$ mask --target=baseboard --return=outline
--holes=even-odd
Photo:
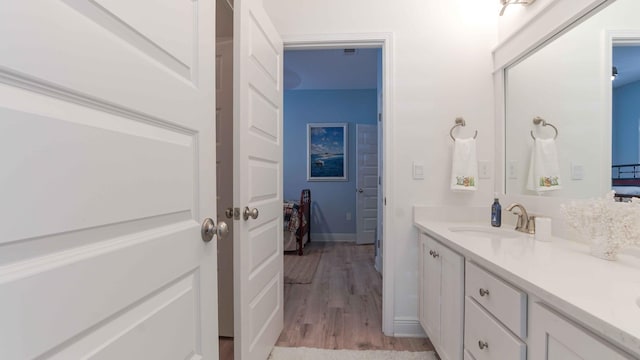
[[[394,317],[394,337],[427,337],[419,322],[418,318],[408,317]]]
[[[311,233],[311,240],[312,242],[316,241],[321,242],[356,242],[356,233]]]

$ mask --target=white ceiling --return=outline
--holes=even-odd
[[[355,49],[355,53],[347,55],[343,49],[301,50],[286,50],[284,57],[284,86],[286,90],[351,89],[377,89],[378,65],[378,54],[382,51],[378,49],[360,48]]]
[[[621,46],[613,46],[613,65],[618,69],[618,75],[613,82],[613,87],[616,88],[640,80],[640,46],[621,45]]]

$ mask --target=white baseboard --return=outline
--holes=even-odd
[[[382,258],[379,253],[375,258],[374,267],[378,273],[379,272],[382,276]]]
[[[356,242],[356,233],[311,233],[311,240],[312,242],[316,241],[321,242]]]
[[[427,337],[419,322],[418,318],[408,317],[394,317],[394,337]]]

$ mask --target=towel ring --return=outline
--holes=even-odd
[[[543,119],[537,116],[533,119],[533,123],[536,125],[542,124],[542,126],[549,126],[553,128],[555,132],[555,134],[553,138],[554,140],[557,138],[558,134],[558,129],[552,124],[547,122]],[[535,140],[536,138],[533,133],[533,131],[530,131],[531,137]]]
[[[451,128],[450,132],[450,136],[454,142],[456,140],[453,134],[453,130],[457,127],[459,126],[463,127],[466,126],[466,122],[465,121],[462,117],[457,117],[455,120],[455,125]],[[473,139],[476,139],[478,133],[477,129],[474,134]]]

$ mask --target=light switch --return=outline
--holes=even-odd
[[[424,165],[423,163],[414,161],[413,164],[413,179],[418,180],[424,179]]]

